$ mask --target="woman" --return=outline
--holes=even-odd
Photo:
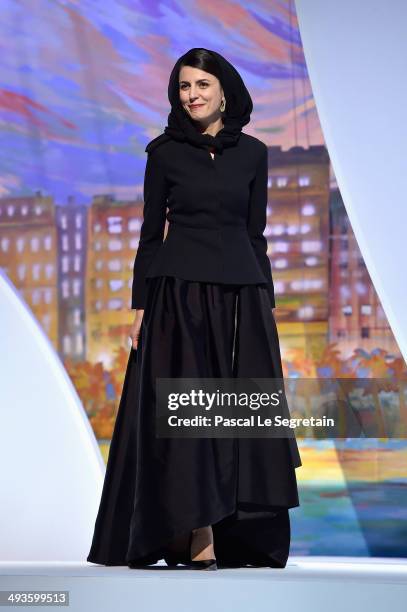
[[[241,130],[250,120],[252,100],[237,70],[218,53],[204,49],[191,49],[177,61],[171,73],[168,90],[171,110],[165,132],[148,144],[144,189],[144,216],[134,268],[132,307],[137,309],[131,335],[133,341],[109,454],[104,485],[88,562],[144,568],[164,558],[171,568],[179,563],[195,569],[253,566],[286,567],[290,543],[289,508],[299,506],[295,468],[302,465],[295,438],[254,439],[240,438],[155,438],[155,378],[283,378],[278,336],[274,318],[274,289],[264,230],[266,222],[267,188],[267,146]],[[170,223],[163,243],[166,218]]]

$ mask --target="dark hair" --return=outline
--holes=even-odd
[[[219,65],[215,57],[205,49],[197,48],[195,49],[191,49],[184,57],[180,65],[180,71],[183,66],[188,66],[200,69],[213,75],[217,77],[222,85],[221,72]]]

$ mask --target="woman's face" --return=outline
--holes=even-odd
[[[220,107],[223,96],[223,91],[219,79],[212,74],[196,68],[188,66],[183,66],[179,73],[179,92],[181,104],[192,119],[207,124],[221,117]]]

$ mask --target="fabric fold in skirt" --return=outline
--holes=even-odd
[[[299,505],[295,468],[302,465],[295,438],[155,438],[155,378],[283,378],[278,334],[265,285],[229,285],[198,282],[163,276],[149,279],[147,297],[137,351],[131,348],[109,453],[103,489],[88,561],[105,565],[127,565],[131,563],[154,563],[164,557],[166,546],[179,535],[204,526],[213,525],[215,553],[219,564],[244,565],[249,564],[279,567],[286,566],[290,544],[290,524],[288,510]]]

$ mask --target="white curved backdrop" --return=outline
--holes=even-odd
[[[2,436],[0,447],[0,482],[1,492],[0,515],[0,561],[86,561],[102,486],[105,466],[87,416],[69,377],[51,343],[4,273],[0,270],[1,359],[0,378],[0,412]]]
[[[352,226],[369,272],[403,356],[407,361],[407,277],[406,266],[407,238],[407,158],[406,154],[407,132],[406,104],[407,94],[407,2],[403,0],[372,0],[361,2],[350,0],[296,0],[297,13],[307,66],[322,128],[338,184]]]

